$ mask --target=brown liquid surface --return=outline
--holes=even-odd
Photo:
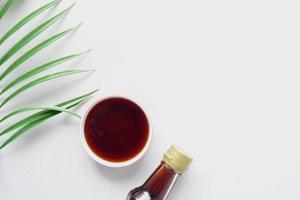
[[[129,160],[139,154],[146,144],[149,136],[149,126],[147,118],[144,112],[138,105],[131,101],[123,98],[113,97],[104,100],[95,105],[89,112],[85,121],[84,126],[85,138],[89,146],[94,153],[101,158],[111,162],[121,162]]]

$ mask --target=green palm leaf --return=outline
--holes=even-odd
[[[21,120],[14,124],[10,126],[4,130],[0,133],[0,136],[6,134],[11,131],[21,127],[22,126],[23,126],[29,123],[42,118],[48,116],[49,116],[55,111],[47,111],[49,112],[44,111],[40,111],[39,114],[33,115],[22,120]]]
[[[8,31],[4,35],[0,40],[0,45],[4,43],[7,39],[22,27],[32,20],[33,19],[45,11],[54,6],[60,3],[62,1],[60,0],[55,0],[39,8],[28,15],[21,20]]]
[[[58,112],[56,111],[48,110],[45,110],[38,112],[27,117],[10,126],[4,130],[0,133],[0,136],[8,133],[27,124],[43,118],[46,117],[51,116],[56,113]],[[81,96],[71,99],[56,105],[56,107],[61,107],[67,109],[68,109],[71,107],[89,99],[92,95],[98,91],[99,90],[95,90],[91,92]]]
[[[51,116],[59,111],[45,110],[44,110],[32,115],[29,115],[31,116],[25,118],[10,126],[0,133],[0,136],[12,131],[25,125],[34,121],[41,119],[45,117]],[[79,100],[72,104],[71,105],[75,104],[75,103],[83,101],[84,100]]]
[[[68,105],[78,101],[85,100],[89,98],[95,93],[99,91],[98,89],[97,89],[93,91],[78,97],[74,98],[58,104],[54,106],[61,107],[63,107],[70,106]]]
[[[44,76],[40,78],[34,80],[24,85],[11,94],[2,101],[0,105],[0,109],[2,107],[11,100],[23,92],[31,88],[32,87],[48,81],[58,78],[75,74],[87,72],[92,72],[95,70],[67,70],[59,72]]]
[[[89,50],[81,53],[69,55],[49,62],[33,69],[16,78],[5,86],[2,90],[1,89],[0,95],[2,94],[16,85],[25,80],[30,78],[35,75],[40,73],[48,69],[56,66],[63,63],[75,58],[79,56],[81,56],[91,51],[92,50]]]
[[[87,94],[74,98],[53,106],[32,106],[20,108],[10,112],[0,119],[0,123],[23,112],[28,112],[36,110],[41,110],[24,118],[11,125],[7,128],[0,132],[0,136],[10,132],[15,131],[0,147],[1,149],[31,129],[49,119],[61,113],[66,113],[81,118],[77,113],[68,110],[88,100],[97,90],[95,90]],[[51,26],[68,13],[74,5],[73,3],[72,5],[51,18],[43,22],[19,40],[2,56],[0,56],[0,66],[5,63],[24,47],[38,36],[47,30]],[[0,81],[6,77],[20,66],[26,61],[36,54],[56,41],[62,38],[68,34],[76,30],[79,26],[66,30],[55,35],[43,41],[29,50],[9,65],[0,75]],[[74,58],[88,52],[89,51],[77,54],[73,54],[56,59],[34,68],[15,78],[0,90],[0,95],[24,81],[40,73]],[[22,93],[37,85],[62,77],[86,72],[90,72],[94,70],[67,70],[42,76],[25,84],[17,89],[5,98],[0,104],[0,108],[15,98]],[[30,13],[9,29],[0,39],[0,46],[15,33],[32,20],[44,12],[58,4],[62,0],[51,0],[51,2],[47,3]],[[2,8],[0,8],[0,20],[6,14],[9,9],[17,0],[6,0]]]
[[[4,142],[0,147],[0,149],[4,148],[7,145],[23,134],[25,133],[32,128],[53,117],[61,113],[61,111],[54,111],[51,113],[49,113],[49,115],[38,118],[40,119],[31,120],[31,122],[29,122],[17,131]],[[83,100],[66,107],[68,108],[65,109],[69,109],[80,104],[81,103],[85,101]]]
[[[3,80],[7,75],[13,71],[23,63],[30,58],[43,49],[56,41],[64,37],[64,36],[73,32],[79,28],[81,24],[73,28],[71,28],[53,36],[45,40],[28,51],[20,57],[14,62],[9,66],[6,69],[1,75],[0,78],[0,80]]]
[[[0,10],[0,21],[2,18],[10,8],[15,2],[17,0],[8,0]]]
[[[51,110],[64,112],[74,116],[80,119],[81,117],[77,114],[66,109],[60,107],[54,106],[43,106],[41,107],[28,107],[20,108],[4,116],[4,117],[0,119],[0,123],[20,113],[32,111],[37,110]]]
[[[20,136],[32,128],[40,124],[50,118],[51,117],[45,117],[38,120],[34,121],[30,123],[29,123],[21,128],[5,141],[0,147],[0,149],[4,148],[6,146]]]
[[[0,65],[1,65],[5,62],[17,52],[27,44],[44,31],[53,24],[59,19],[68,13],[74,5],[73,3],[72,5],[58,14],[40,25],[25,36],[18,42],[0,58]]]

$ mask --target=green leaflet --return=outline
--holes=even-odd
[[[16,0],[8,0],[0,10],[0,20],[1,20],[8,10],[12,7]]]
[[[0,93],[0,95],[2,94],[16,85],[23,81],[32,77],[33,76],[58,65],[68,61],[72,59],[85,54],[91,51],[92,50],[89,50],[81,53],[69,55],[49,62],[33,69],[27,72],[16,78],[5,86],[3,88]]]
[[[50,116],[48,116],[32,122],[30,123],[29,123],[21,128],[5,141],[0,147],[0,149],[4,148],[6,146],[20,136],[32,128],[40,124],[50,118]]]
[[[8,114],[7,115],[0,119],[0,123],[8,119],[9,118],[13,117],[13,116],[18,114],[20,113],[32,111],[37,110],[51,110],[64,112],[74,116],[80,119],[81,117],[77,114],[66,109],[60,107],[54,106],[50,107],[52,106],[44,106],[40,107],[26,107],[18,109]]]
[[[1,65],[5,62],[17,52],[21,49],[27,44],[44,31],[53,24],[59,19],[68,13],[74,5],[73,3],[72,5],[55,16],[43,23],[26,35],[9,50],[0,58],[0,65]]]
[[[4,130],[0,133],[0,136],[8,133],[9,132],[27,124],[33,121],[40,119],[44,117],[49,116],[53,113],[55,112],[53,111],[47,111],[49,112],[44,111],[40,111],[38,114],[34,114],[22,120],[21,120],[14,124],[10,126]]]
[[[74,98],[58,104],[56,106],[60,107],[64,107],[69,105],[70,104],[74,102],[79,101],[90,98],[94,93],[98,92],[99,89],[97,89],[93,91],[78,97]]]
[[[66,70],[64,71],[59,72],[44,76],[40,78],[34,80],[24,85],[11,94],[2,101],[0,105],[0,109],[2,107],[11,100],[17,96],[21,93],[36,85],[38,85],[44,82],[50,81],[50,80],[70,75],[87,72],[91,72],[95,70]]]
[[[45,11],[54,6],[60,3],[62,1],[60,0],[55,0],[39,8],[28,15],[21,20],[8,31],[4,35],[0,40],[0,45],[4,43],[8,38],[25,25],[33,19]]]
[[[44,110],[39,112],[38,112],[27,117],[10,126],[1,132],[0,131],[0,136],[8,133],[27,124],[43,118],[46,117],[51,116],[59,111],[48,110]],[[80,103],[89,99],[92,95],[98,91],[99,90],[95,90],[91,92],[81,96],[71,99],[56,105],[56,107],[61,107],[67,109],[68,109],[74,106],[74,104]]]
[[[73,32],[79,28],[81,24],[77,26],[64,31],[57,34],[45,40],[28,51],[20,57],[14,62],[9,66],[6,69],[1,75],[0,78],[0,80],[3,80],[7,75],[13,71],[23,63],[37,53],[54,42],[68,34]]]
[[[46,116],[41,117],[38,119],[32,120],[25,125],[17,131],[4,142],[0,147],[0,149],[4,148],[7,145],[23,134],[25,133],[32,128],[53,117],[61,113],[61,111],[52,111],[54,112],[50,113]],[[75,103],[74,103],[66,108],[67,109],[69,109],[80,104],[86,100],[82,100]]]

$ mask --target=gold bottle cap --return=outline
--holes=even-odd
[[[189,166],[192,161],[192,160],[191,156],[182,150],[177,146],[173,145],[171,145],[168,150],[164,153],[163,160],[166,164],[177,172],[177,173],[182,174]]]

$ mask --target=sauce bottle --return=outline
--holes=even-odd
[[[175,183],[177,179],[188,167],[192,161],[192,158],[186,153],[174,145],[170,145],[172,146],[165,152],[162,160],[160,164],[157,168],[143,185],[132,190],[127,196],[127,200],[165,200],[170,192]]]

